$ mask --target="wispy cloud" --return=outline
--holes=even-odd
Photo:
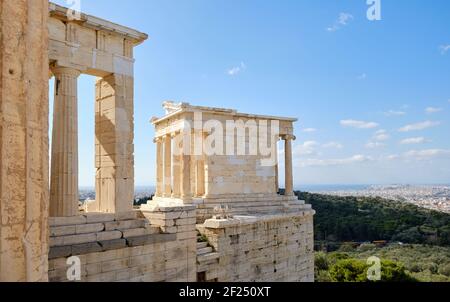
[[[425,111],[427,114],[431,114],[435,113],[440,112],[444,109],[441,108],[431,107],[429,107],[425,109]]]
[[[436,158],[449,158],[450,156],[450,150],[440,149],[428,149],[426,150],[412,150],[405,153],[404,156],[407,158],[411,158],[419,160],[424,160]]]
[[[390,137],[390,136],[387,132],[386,130],[380,130],[376,132],[373,138],[374,140],[379,141],[385,141],[389,139]]]
[[[297,164],[301,167],[311,167],[316,166],[320,167],[333,166],[347,165],[361,163],[369,162],[375,160],[372,158],[367,156],[361,155],[355,155],[353,156],[348,158],[334,159],[311,159],[299,160]]]
[[[312,133],[317,131],[317,129],[313,128],[306,128],[301,131],[307,133]]]
[[[240,62],[242,63],[238,66],[233,67],[227,70],[227,74],[230,76],[234,76],[246,70],[247,67],[245,63],[244,62]]]
[[[404,145],[421,144],[427,141],[426,140],[424,137],[412,137],[414,138],[409,138],[401,140],[400,143],[400,144]]]
[[[367,74],[365,73],[362,74],[357,77],[358,80],[363,80],[367,78]]]
[[[326,30],[329,32],[334,32],[345,26],[349,24],[349,22],[353,20],[354,18],[352,14],[341,12],[343,13],[340,13],[338,18],[333,25],[327,28]]]
[[[340,122],[341,126],[348,127],[356,128],[361,129],[371,129],[376,128],[380,125],[374,122],[370,122],[355,120],[341,120]]]
[[[441,52],[442,55],[446,54],[450,49],[450,44],[446,44],[448,45],[441,45],[439,48]]]
[[[296,156],[302,157],[303,156],[313,156],[318,155],[318,151],[317,153],[316,147],[319,146],[319,143],[315,141],[307,141],[302,144],[294,146],[293,155]]]
[[[328,142],[328,143],[321,145],[325,148],[342,149],[345,147],[340,143],[338,142]]]
[[[397,110],[390,110],[384,113],[384,115],[388,117],[401,116],[407,115],[406,114],[406,112]]]
[[[374,149],[386,146],[386,144],[379,142],[369,142],[364,146],[368,149]]]
[[[400,132],[406,132],[422,130],[430,128],[435,127],[441,124],[440,122],[434,121],[425,121],[419,123],[407,125],[399,129]]]

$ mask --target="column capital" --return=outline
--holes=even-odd
[[[78,77],[81,75],[81,71],[78,70],[74,68],[68,67],[57,66],[53,66],[50,68],[52,73],[56,76],[61,75],[70,75],[74,77]]]
[[[162,137],[156,137],[153,139],[153,143],[161,143],[163,139]]]
[[[294,140],[294,141],[296,140],[296,136],[291,134],[285,134],[287,135],[283,135],[280,137],[284,140]]]

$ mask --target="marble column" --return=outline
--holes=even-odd
[[[157,148],[156,155],[156,194],[155,192],[156,197],[161,197],[163,196],[164,186],[164,169],[163,154],[164,156],[163,149],[163,142],[162,138],[157,138],[154,140],[154,144],[155,142]]]
[[[201,197],[205,195],[205,166],[203,158],[201,158],[197,160],[196,165],[196,195],[197,197]]]
[[[53,124],[51,170],[50,217],[65,217],[76,216],[78,212],[79,195],[78,194],[78,133],[77,90],[77,82],[80,72],[72,68],[56,67],[51,70],[55,76],[55,92],[54,103]]]
[[[183,143],[182,141],[183,147],[181,157],[182,162],[181,165],[182,170],[181,175],[181,198],[184,202],[188,202],[192,200],[191,183],[191,143],[189,140],[190,136],[184,133],[183,138]]]
[[[292,140],[295,140],[295,136],[291,135],[287,135],[284,137],[285,143],[285,196],[294,196],[293,185],[293,175],[292,156]]]
[[[170,198],[172,195],[172,144],[171,135],[166,135],[164,138],[164,195],[162,196]]]
[[[49,162],[48,140],[48,123],[49,117],[48,106],[48,71],[49,67],[48,56],[48,0],[23,1],[11,0],[0,0],[0,154],[0,282],[28,282],[48,281],[48,252],[49,230],[48,226],[49,204],[48,166]],[[6,296],[1,300],[7,300]]]
[[[173,179],[172,198],[180,198],[181,190],[181,156],[182,152],[180,144],[181,144],[180,137],[181,137],[179,133],[177,133],[172,135],[173,145],[172,159],[173,165],[172,163],[173,168],[172,173],[173,171]]]

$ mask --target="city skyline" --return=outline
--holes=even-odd
[[[255,1],[238,2],[208,1],[133,1],[132,10],[127,2],[109,5],[107,0],[81,1],[81,10],[135,28],[151,35],[149,41],[136,49],[135,126],[136,186],[153,186],[155,181],[155,147],[152,142],[154,131],[149,118],[163,115],[161,104],[164,100],[184,101],[197,105],[233,108],[245,112],[297,117],[299,121],[295,125],[297,140],[294,144],[294,185],[343,184],[446,184],[450,182],[450,125],[448,121],[450,106],[450,41],[449,37],[450,3],[436,0],[432,6],[423,2],[399,1],[381,1],[382,20],[368,21],[366,1],[285,1],[281,4],[262,3]],[[79,83],[79,125],[80,187],[93,187],[95,178],[94,153],[94,77],[82,76]],[[54,1],[59,4],[68,6],[67,1]]]

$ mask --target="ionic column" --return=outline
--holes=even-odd
[[[197,197],[201,197],[205,195],[205,166],[203,158],[202,158],[198,160],[197,159],[196,168],[196,195]]]
[[[168,197],[170,198],[172,194],[172,184],[171,186],[172,180],[172,164],[171,160],[172,156],[172,144],[171,135],[166,135],[164,138],[164,197]]]
[[[284,137],[285,143],[285,196],[294,196],[293,185],[293,176],[292,157],[292,140],[295,140],[295,136],[291,135],[287,135]]]
[[[78,205],[79,201],[78,186],[78,141],[77,82],[80,72],[72,68],[56,67],[51,70],[55,76],[55,91],[53,121],[51,171],[50,216],[55,217],[66,217],[78,215]]]
[[[172,157],[173,165],[172,163],[173,169],[173,179],[172,198],[180,198],[181,192],[181,158],[182,150],[180,145],[181,143],[180,139],[181,137],[179,133],[177,133],[172,135],[173,145],[173,153]]]
[[[156,197],[162,197],[164,189],[164,169],[163,154],[164,156],[163,149],[163,145],[162,138],[156,138],[154,141],[156,145],[157,150],[156,153],[156,194],[155,192]]]
[[[181,134],[183,135],[183,147],[181,157],[182,162],[181,165],[182,169],[181,176],[181,199],[186,202],[192,200],[191,183],[191,145],[189,140],[190,136]]]

